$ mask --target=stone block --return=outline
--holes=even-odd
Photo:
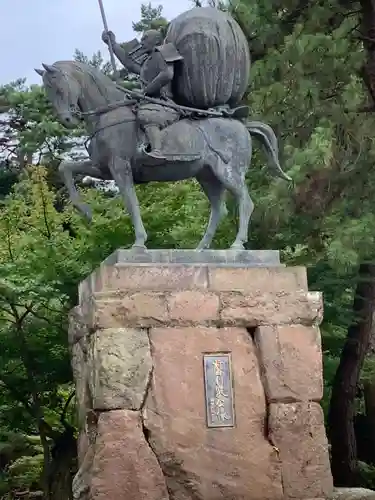
[[[74,307],[69,313],[68,318],[68,337],[69,345],[72,345],[89,335],[89,323],[85,317],[83,316],[82,305]],[[85,303],[85,307],[87,310],[87,303]],[[91,308],[91,300],[89,305]]]
[[[281,402],[321,400],[323,393],[323,376],[321,342],[319,327],[309,327],[301,325],[280,325],[278,326],[260,326],[255,333],[255,340],[258,347],[261,362],[266,395],[269,402]]]
[[[142,251],[119,249],[114,252],[89,276],[79,284],[79,300],[81,304],[89,299],[94,293],[106,290],[127,289],[132,290],[155,289],[159,288],[170,289],[207,288],[208,266],[239,268],[252,268],[277,267],[282,268],[278,251],[264,250],[247,250],[243,251],[231,250],[204,250],[200,251],[173,249],[150,250]]]
[[[171,265],[172,266],[140,265],[136,265],[128,266],[119,264],[112,267],[103,267],[94,273],[83,282],[80,286],[80,301],[85,301],[96,292],[123,290],[132,291],[154,290],[155,291],[167,290],[192,289],[199,288],[203,289],[207,288],[207,278],[208,272],[206,266]]]
[[[269,294],[246,294],[239,292],[213,292],[195,289],[189,290],[157,292],[153,291],[131,292],[102,292],[94,294],[90,301],[90,305],[86,315],[86,320],[90,330],[110,328],[173,326],[235,326],[250,327],[260,325],[265,325],[302,323],[306,325],[317,324],[321,321],[321,308],[319,304],[320,294],[314,294],[311,300],[311,294],[304,292]]]
[[[78,464],[82,464],[86,454],[90,445],[88,436],[84,430],[83,430],[79,432],[77,439],[77,450]]]
[[[315,402],[322,397],[322,357],[318,327],[323,313],[321,293],[308,292],[305,268],[286,268],[280,264],[279,253],[274,251],[260,251],[118,250],[80,285],[80,303],[71,316],[69,334],[79,410],[79,472],[74,480],[73,489],[81,500],[89,495],[91,499],[210,500],[323,500],[333,492],[322,412]],[[234,424],[225,428],[208,427],[206,416],[215,388],[214,365],[203,364],[204,354],[231,354],[234,412]],[[211,387],[205,388],[204,367],[212,372]],[[224,409],[231,411],[231,401]]]
[[[287,499],[298,499],[327,498],[333,493],[333,485],[330,467],[327,438],[325,432],[323,411],[318,403],[310,402],[308,403],[272,403],[270,406],[268,427],[270,439],[278,451],[282,466],[282,477],[284,494]]]
[[[181,266],[177,265],[171,266],[126,266],[120,264],[116,266],[116,279],[111,284],[111,288],[118,288],[132,290],[174,290],[178,289],[207,288],[207,268],[204,266]]]
[[[259,268],[243,268],[221,267],[209,267],[208,272],[209,290],[216,291],[226,291],[231,292],[236,291],[253,294],[289,292],[304,291],[308,291],[306,270],[304,267],[282,268],[283,267]]]
[[[311,294],[307,291],[289,293],[285,292],[271,293],[250,293],[232,292],[220,293],[220,318],[223,325],[230,326],[239,326],[250,327],[273,324],[274,325],[300,323],[309,325],[321,323],[322,317],[322,299],[321,294]]]
[[[118,328],[131,327],[144,328],[167,323],[169,319],[165,294],[156,292],[138,292],[134,293],[128,293],[114,298],[104,293],[102,293],[92,301],[90,326],[92,330],[112,328]]]
[[[218,322],[219,318],[219,307],[220,303],[218,295],[207,291],[191,290],[178,291],[167,296],[167,304],[170,320],[173,322],[178,322],[194,324],[204,324],[207,322]]]
[[[156,458],[146,441],[142,430],[142,424],[139,412],[123,410],[102,413],[99,418],[97,436],[91,474],[90,495],[90,500],[170,500],[167,490],[164,477]]]
[[[120,409],[139,410],[144,401],[152,367],[149,340],[146,329],[120,328],[111,328],[113,329],[100,330],[91,336],[87,363],[88,367],[88,381],[92,398],[92,405],[94,410],[109,410]]]
[[[224,498],[255,500],[282,500],[280,461],[275,450],[265,436],[265,428],[267,408],[254,344],[246,329],[241,328],[151,328],[150,340],[154,366],[149,392],[143,412],[144,424],[148,431],[150,444],[157,456],[165,477],[171,497],[181,500],[199,499],[212,500]],[[206,424],[205,397],[203,378],[203,353],[231,352],[234,391],[235,427],[226,429],[208,428]]]
[[[356,488],[335,488],[333,494],[329,500],[375,500],[375,491],[363,488]]]
[[[75,381],[76,398],[77,404],[78,421],[80,428],[84,428],[86,420],[86,411],[92,407],[92,401],[88,381],[90,373],[87,361],[87,345],[82,338],[82,340],[74,344],[71,348],[71,363],[74,381]]]

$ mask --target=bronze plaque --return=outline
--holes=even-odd
[[[235,423],[233,393],[231,363],[231,353],[210,353],[203,356],[206,408],[207,426],[211,428],[218,427],[234,427]]]

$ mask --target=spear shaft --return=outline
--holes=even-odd
[[[117,81],[118,79],[118,73],[116,68],[115,57],[112,45],[110,38],[108,40],[108,46],[110,57],[111,63],[113,68],[115,80]],[[104,29],[107,33],[109,31],[105,11],[104,12],[103,0],[98,0],[102,19],[103,23]]]

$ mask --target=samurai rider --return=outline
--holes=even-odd
[[[140,44],[135,40],[123,45],[117,43],[114,33],[110,31],[104,31],[101,38],[107,45],[111,44],[115,55],[125,68],[131,73],[139,75],[144,87],[145,95],[151,97],[173,102],[172,83],[175,72],[175,64],[183,59],[173,44],[163,44],[163,36],[159,30],[150,29],[143,34]],[[158,158],[163,158],[161,151],[161,130],[171,124],[177,122],[182,115],[177,109],[153,103],[141,103],[138,109],[137,117],[144,132],[150,148],[149,154]],[[142,150],[146,152],[145,145]]]

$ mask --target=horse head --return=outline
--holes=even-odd
[[[73,128],[77,126],[79,122],[78,116],[79,112],[79,100],[81,92],[81,88],[78,82],[70,75],[55,64],[49,65],[42,63],[44,70],[40,69],[35,70],[42,78],[47,97],[51,103],[59,119],[64,126],[68,128]]]

